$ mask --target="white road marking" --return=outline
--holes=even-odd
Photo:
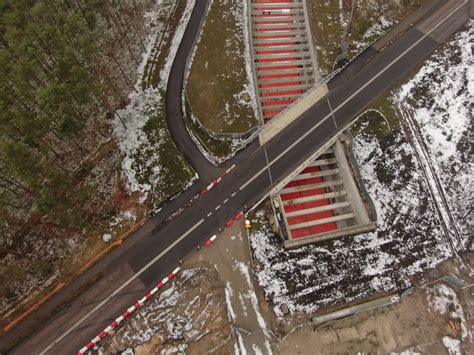
[[[329,107],[332,114],[333,121],[335,125],[336,130],[338,128],[337,123],[334,116],[334,112],[330,103],[329,98],[328,96],[326,99]]]
[[[227,197],[223,202],[224,204],[228,202],[229,199]]]
[[[235,192],[234,191],[231,195],[231,197],[233,197],[238,193]]]
[[[207,216],[208,217],[209,217],[214,213],[212,211],[208,213]]]
[[[222,205],[218,205],[215,209],[217,211],[221,206]]]
[[[201,224],[205,221],[201,219],[187,231],[178,239],[170,245],[163,251],[149,262],[117,289],[110,295],[100,303],[73,325],[64,333],[39,353],[42,355],[49,351],[53,347],[69,334],[78,326],[82,323],[100,308],[121,291],[133,281],[137,278],[153,264],[185,238]]]
[[[438,23],[410,46],[393,60],[379,72],[334,109],[319,122],[288,147],[266,166],[258,172],[255,175],[239,188],[239,190],[243,190],[245,188],[268,168],[268,169],[285,154],[292,149],[316,129],[338,110],[345,105],[362,91],[397,62],[422,41],[426,38],[450,17],[467,3],[468,0],[464,0],[464,2],[453,10]]]
[[[267,166],[266,166],[263,168],[258,172],[250,179],[239,188],[239,190],[243,190],[246,187],[257,178],[260,174],[266,170],[267,170]]]
[[[268,167],[268,172],[271,185],[272,189],[273,187],[273,181],[271,173],[271,171],[268,159],[267,151],[265,145],[263,147],[265,155],[267,167]]]

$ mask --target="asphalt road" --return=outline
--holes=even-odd
[[[179,260],[192,252],[242,209],[244,205],[250,206],[266,195],[275,184],[296,168],[314,152],[351,123],[358,114],[376,98],[408,74],[447,37],[466,22],[469,12],[467,0],[446,2],[448,6],[433,14],[423,23],[412,28],[381,52],[375,53],[348,74],[341,80],[336,78],[329,84],[330,92],[292,124],[261,148],[254,143],[244,151],[245,157],[225,179],[207,194],[199,198],[172,221],[150,229],[129,248],[127,253],[122,253],[102,269],[97,281],[66,307],[58,311],[28,338],[11,351],[15,354],[32,354],[44,351],[56,354],[67,354],[76,352],[124,310],[139,298],[159,280],[178,264]],[[1,349],[8,349],[12,340],[4,336],[0,341]]]
[[[189,54],[191,50],[202,19],[208,5],[208,0],[201,0],[196,2],[179,46],[173,63],[169,75],[165,100],[167,122],[171,136],[177,147],[198,174],[201,180],[208,181],[218,175],[219,169],[209,162],[201,153],[188,133],[182,113],[182,94],[186,63]]]

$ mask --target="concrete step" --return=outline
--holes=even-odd
[[[267,110],[273,110],[283,108],[283,109],[292,104],[290,103],[279,104],[271,105],[265,105],[263,104],[267,101],[263,102],[262,103],[262,109]]]
[[[343,208],[350,207],[350,202],[346,201],[342,202],[340,202],[332,204],[310,208],[294,211],[290,212],[286,212],[286,216],[289,217],[293,217],[305,215],[322,212],[327,211],[335,210],[339,208]]]
[[[260,88],[258,89],[259,93],[270,92],[276,92],[285,91],[289,90],[288,87],[274,87],[272,88]],[[303,83],[303,84],[296,86],[292,86],[291,88],[296,90],[297,89],[301,90],[304,92],[305,92],[310,89],[313,85],[312,83]]]
[[[335,180],[327,181],[319,183],[305,185],[303,186],[299,186],[287,188],[282,189],[280,192],[281,195],[289,193],[297,192],[315,189],[330,187],[338,186],[343,184],[343,180],[341,179],[337,179]]]
[[[304,203],[322,200],[333,198],[342,198],[346,196],[347,196],[347,194],[345,190],[341,191],[336,191],[328,193],[321,194],[302,197],[288,200],[282,201],[283,205],[286,206],[296,204]]]
[[[289,61],[284,61],[275,63],[269,62],[271,63],[262,63],[258,62],[254,64],[256,68],[275,67],[289,65],[305,65],[308,67],[312,65],[311,59],[307,58],[309,59],[301,59]],[[272,70],[276,70],[278,69],[274,69]]]
[[[334,169],[330,169],[307,173],[299,174],[293,178],[293,181],[307,179],[317,177],[323,177],[328,176],[335,175],[339,174],[339,170],[340,169],[336,168]]]
[[[274,96],[260,96],[260,100],[263,101],[273,100],[292,99],[298,98],[303,94],[301,93],[296,93],[294,94],[285,94]]]
[[[302,29],[306,28],[304,23],[295,22],[291,24],[275,24],[271,25],[265,24],[254,24],[253,29],[253,33],[277,33],[281,31],[285,31]]]
[[[270,37],[274,35],[276,36],[281,35],[294,35],[297,37],[291,37],[294,38],[302,37],[300,36],[306,37],[306,30],[304,29],[297,29],[299,30],[295,30],[285,31],[281,33],[274,33],[276,34],[269,33],[253,32],[252,34],[254,38],[258,36],[264,36],[268,38],[262,38],[265,39],[271,39]]]
[[[261,59],[276,59],[292,57],[299,57],[310,58],[310,54],[309,50],[304,51],[304,50],[299,49],[298,48],[296,52],[282,53],[272,53],[258,54],[254,55],[254,60]],[[301,46],[301,48],[303,47],[305,46]]]
[[[301,51],[305,51],[303,52],[309,51],[309,46],[306,44],[287,44],[289,45],[268,46],[264,47],[258,46],[260,47],[253,47],[253,51],[254,57],[257,55],[263,55],[258,53],[257,52],[286,51],[294,51],[292,50]],[[294,53],[296,52],[287,52],[289,54]],[[267,54],[269,53],[265,53],[263,54]]]
[[[297,36],[299,37],[285,38],[273,38],[254,39],[253,41],[254,45],[254,49],[259,48],[272,48],[277,49],[284,46],[295,45],[308,45],[308,42],[306,36]],[[265,46],[256,46],[256,44],[265,44]]]
[[[303,228],[334,222],[350,219],[355,217],[353,213],[348,213],[346,214],[341,215],[310,221],[301,223],[288,226],[290,230],[298,229]]]
[[[261,22],[278,23],[291,21],[292,22],[300,22],[304,21],[304,16],[297,16],[291,19],[281,19],[277,17],[262,19],[254,17],[253,20],[252,24],[253,26],[260,25],[256,23],[258,22]]]
[[[336,164],[337,160],[334,158],[331,158],[327,159],[320,159],[316,160],[307,166],[308,167],[321,166],[333,164]]]
[[[275,83],[292,82],[298,81],[301,82],[307,81],[312,78],[312,76],[306,75],[302,75],[298,77],[279,78],[265,79],[259,79],[257,80],[258,84],[271,84]]]
[[[269,2],[267,3],[251,3],[251,7],[253,11],[253,9],[262,8],[274,9],[291,8],[302,8],[304,3],[300,2],[291,2],[285,3],[287,2],[277,3],[273,3]]]

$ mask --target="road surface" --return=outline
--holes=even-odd
[[[444,6],[429,14],[429,18],[409,30],[381,52],[376,52],[366,60],[357,62],[357,68],[349,67],[341,74],[344,80],[336,78],[329,85],[329,94],[313,106],[291,125],[262,147],[252,144],[245,152],[246,156],[226,178],[207,194],[196,200],[175,219],[158,227],[147,227],[147,231],[139,231],[137,239],[131,238],[132,247],[111,255],[106,266],[101,266],[97,281],[86,290],[81,290],[80,295],[64,309],[52,312],[53,316],[29,337],[11,350],[13,354],[26,354],[41,353],[68,354],[75,353],[122,312],[140,298],[158,281],[177,265],[179,260],[191,253],[244,207],[257,202],[269,192],[275,184],[296,168],[314,152],[349,124],[366,106],[409,73],[444,40],[467,21],[469,10],[467,0],[443,2]],[[1,338],[0,349],[7,350],[12,341],[12,334]]]

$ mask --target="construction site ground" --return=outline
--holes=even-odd
[[[221,354],[246,353],[314,354],[368,352],[399,352],[407,350],[424,353],[449,354],[445,342],[456,345],[458,340],[461,353],[472,353],[471,337],[472,319],[471,315],[472,289],[458,290],[438,279],[450,274],[468,281],[473,259],[472,253],[463,256],[464,264],[455,259],[448,260],[414,280],[415,291],[399,303],[326,324],[316,328],[310,322],[312,315],[295,314],[277,318],[271,310],[272,305],[266,301],[255,277],[250,256],[247,233],[242,223],[238,223],[219,234],[215,243],[200,250],[183,263],[183,271],[168,289],[157,295],[151,305],[145,308],[116,334],[102,349],[106,354],[131,349],[136,354],[145,354],[164,351],[172,352],[185,351],[190,354],[217,353]],[[325,309],[319,309],[318,314],[324,313]]]

